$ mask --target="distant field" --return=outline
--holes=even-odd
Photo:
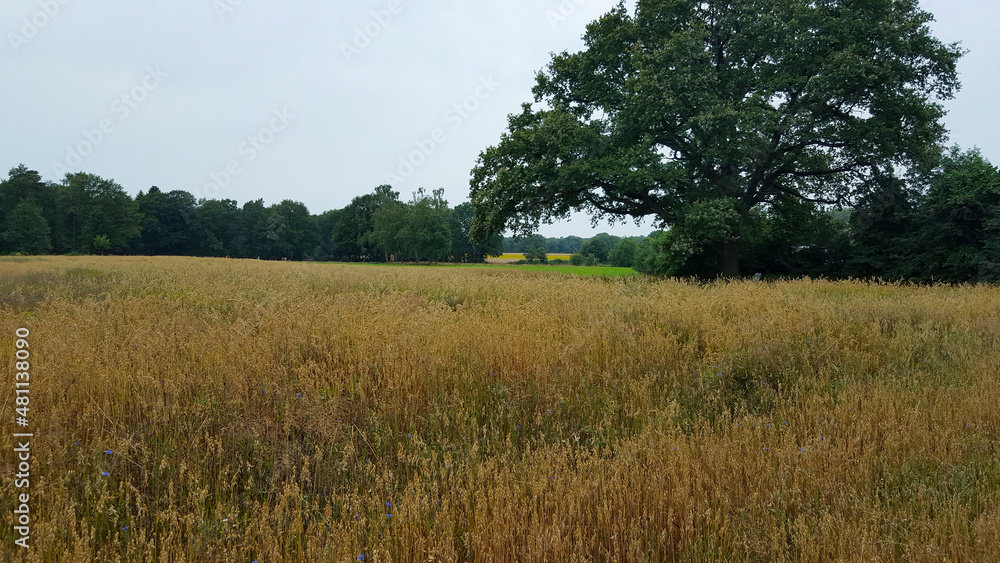
[[[385,266],[401,268],[449,268],[517,270],[539,272],[546,272],[587,276],[630,277],[641,275],[632,268],[601,266],[582,266],[531,264],[458,264],[442,263],[431,265],[397,264],[372,264],[371,266]]]
[[[62,257],[0,260],[0,365],[5,366],[0,464],[0,559],[14,561],[408,562],[413,561],[994,561],[1000,549],[1000,287],[923,287],[827,281],[687,283],[646,278],[545,275],[534,267],[468,266],[401,267],[184,258]],[[31,431],[31,551],[14,551],[15,431]],[[15,331],[30,328],[30,426],[14,427]]]
[[[512,264],[510,265],[504,265],[499,267],[523,270],[528,271],[549,272],[571,274],[585,276],[600,276],[623,277],[637,276],[641,274],[630,268],[595,266],[544,265]],[[490,265],[479,267],[494,267]]]
[[[505,253],[499,257],[499,259],[510,260],[520,260],[525,259],[525,255],[522,253]],[[559,259],[569,260],[572,254],[547,254],[547,258],[550,260]]]

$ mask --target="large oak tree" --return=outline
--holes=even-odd
[[[609,221],[646,217],[671,230],[671,250],[682,258],[710,247],[718,253],[721,274],[738,276],[740,231],[752,209],[789,198],[827,204],[842,203],[929,160],[945,138],[940,101],[951,98],[959,87],[955,65],[963,53],[958,44],[944,44],[929,33],[932,16],[911,0],[639,0],[633,15],[622,4],[586,28],[584,51],[555,55],[533,89],[536,103],[509,117],[509,128],[497,145],[483,151],[473,172],[471,197],[478,218],[472,234],[480,238],[508,229],[525,236],[540,226],[579,210]]]

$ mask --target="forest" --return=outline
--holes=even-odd
[[[43,180],[39,173],[20,164],[0,184],[0,254],[72,254],[161,255],[360,262],[480,262],[504,252],[573,254],[573,264],[629,266],[648,274],[709,279],[718,275],[718,256],[708,248],[685,249],[678,230],[656,230],[646,237],[619,237],[604,233],[589,238],[532,236],[516,238],[495,235],[482,242],[469,241],[475,212],[470,202],[450,208],[442,190],[419,190],[406,202],[387,184],[354,199],[345,207],[313,215],[303,203],[289,200],[269,205],[263,201],[199,200],[185,190],[164,191],[154,186],[133,197],[117,182],[87,173],[68,174],[58,183]],[[852,205],[829,206],[789,196],[754,209],[740,224],[743,272],[748,275],[899,280],[927,283],[997,282],[1000,278],[1000,171],[975,149],[964,151],[956,147],[942,155],[934,166],[905,180],[894,179],[858,196]]]

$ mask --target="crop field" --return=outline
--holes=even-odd
[[[636,270],[626,267],[602,266],[577,266],[546,264],[498,264],[494,263],[484,264],[456,264],[444,263],[429,265],[399,264],[392,263],[388,264],[372,264],[376,267],[405,268],[432,268],[489,269],[515,270],[567,274],[578,276],[625,277],[635,277],[641,275]]]
[[[0,357],[4,430],[0,435],[0,561],[334,561],[991,561],[1000,550],[1000,289],[993,287],[923,287],[827,281],[693,283],[634,277],[588,277],[500,268],[390,267],[184,258],[0,258]],[[15,334],[20,327],[31,330],[31,550],[14,550],[14,396]]]
[[[525,259],[525,253],[503,253],[499,258],[503,259],[518,260]],[[546,255],[549,260],[556,259],[561,259],[568,260],[571,256],[571,254],[566,254],[550,253]]]

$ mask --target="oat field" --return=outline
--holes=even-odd
[[[995,561],[1000,547],[1000,289],[991,287],[921,287],[826,281],[694,283],[637,278],[599,278],[503,269],[408,268],[181,258],[0,258],[0,356],[4,429],[0,437],[0,561],[408,562],[413,561]],[[14,333],[23,326],[31,332],[32,548],[14,547]]]

